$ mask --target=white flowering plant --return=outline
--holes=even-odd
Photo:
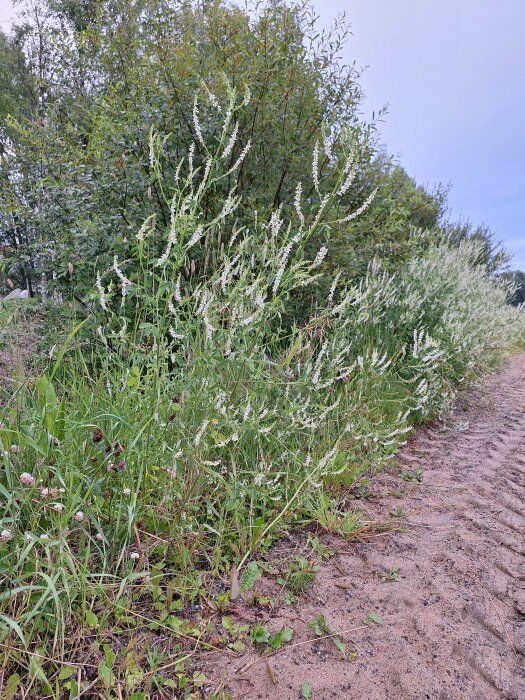
[[[64,348],[54,366],[17,400],[0,428],[3,465],[0,508],[0,641],[19,629],[20,655],[32,630],[36,608],[42,624],[32,643],[48,650],[63,649],[70,619],[93,626],[149,603],[166,615],[202,594],[207,582],[226,577],[232,565],[241,570],[257,549],[267,547],[285,525],[312,517],[313,503],[326,486],[343,490],[365,471],[382,466],[405,441],[416,423],[442,412],[455,390],[494,364],[505,350],[524,336],[524,311],[507,306],[509,290],[478,264],[476,244],[433,244],[394,274],[387,274],[375,260],[362,280],[346,285],[336,272],[325,298],[306,309],[302,325],[288,322],[287,310],[304,289],[316,287],[329,251],[329,228],[351,221],[371,203],[373,191],[351,209],[346,198],[358,168],[360,145],[344,131],[316,145],[312,154],[312,189],[307,194],[298,183],[293,202],[274,211],[267,220],[237,221],[236,212],[242,193],[227,186],[230,173],[240,168],[251,144],[237,144],[237,122],[249,97],[230,93],[230,103],[221,107],[211,94],[206,97],[217,118],[202,120],[199,100],[193,104],[194,143],[176,169],[175,182],[165,183],[161,171],[166,139],[151,129],[148,145],[153,189],[168,196],[171,215],[161,239],[153,216],[148,216],[123,255],[115,256],[111,267],[97,273],[92,343],[78,348],[64,365]],[[216,215],[205,221],[202,202],[212,198]],[[310,255],[311,242],[327,239]],[[214,584],[207,584],[206,596],[215,596]]]

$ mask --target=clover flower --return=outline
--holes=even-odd
[[[43,489],[42,487],[40,494],[42,499],[54,498],[58,493],[58,491],[56,488],[52,488],[44,487]]]
[[[130,557],[130,559],[135,560],[139,559],[140,558],[140,554],[139,553],[134,551],[135,552],[131,552]]]
[[[34,486],[35,482],[35,478],[30,474],[26,472],[23,472],[20,476],[20,481],[23,486],[31,487]]]
[[[16,454],[20,453],[21,447],[15,444],[13,444],[10,446],[10,450],[12,454]]]
[[[0,536],[0,541],[6,543],[13,539],[13,536],[11,531],[7,529],[5,529],[1,531]]]
[[[58,513],[62,513],[64,509],[64,508],[63,504],[60,503],[56,503],[52,505],[52,509],[56,512]]]
[[[81,523],[84,519],[84,515],[82,511],[77,511],[74,516],[74,518],[77,522]]]

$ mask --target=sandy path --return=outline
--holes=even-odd
[[[298,700],[302,682],[310,682],[313,700],[333,698],[355,700],[490,700],[498,698],[525,700],[525,355],[516,355],[504,370],[460,401],[454,415],[453,428],[443,431],[436,426],[419,431],[399,459],[404,468],[425,467],[422,485],[409,485],[405,499],[383,498],[368,507],[375,516],[401,505],[408,514],[409,531],[384,535],[358,545],[331,538],[323,541],[342,553],[323,564],[315,583],[299,604],[281,608],[267,615],[267,623],[272,632],[285,624],[294,629],[293,646],[288,645],[270,658],[271,672],[263,660],[240,672],[257,657],[253,652],[242,659],[208,659],[203,668],[216,684],[225,671],[235,699]],[[360,653],[352,663],[343,660],[329,640],[315,640],[306,623],[323,613],[334,630],[353,630],[345,640]],[[396,565],[401,580],[382,584],[380,573]],[[383,491],[407,484],[385,474],[378,484]],[[384,624],[362,625],[371,610],[380,616]]]

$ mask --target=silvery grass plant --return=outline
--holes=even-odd
[[[217,137],[208,148],[209,122],[201,124],[199,101],[193,107],[194,140],[172,183],[162,180],[162,161],[166,139],[151,130],[149,148],[153,185],[169,200],[171,217],[161,242],[153,215],[146,219],[122,258],[115,256],[112,267],[98,272],[94,293],[94,342],[73,352],[65,345],[45,376],[14,397],[0,429],[3,464],[0,483],[0,643],[31,684],[44,683],[53,694],[59,670],[56,664],[81,653],[72,632],[147,624],[172,635],[171,614],[205,599],[215,607],[232,566],[241,573],[258,548],[265,547],[290,523],[315,517],[317,501],[325,486],[343,489],[366,469],[380,466],[403,444],[415,423],[440,412],[456,388],[490,365],[524,332],[523,313],[506,305],[508,291],[477,264],[475,244],[433,245],[395,275],[387,275],[376,260],[360,283],[343,285],[336,273],[325,300],[311,309],[309,320],[300,326],[283,322],[296,294],[317,283],[328,251],[325,245],[309,256],[310,243],[337,222],[352,220],[367,207],[375,193],[351,209],[343,202],[359,166],[359,143],[346,132],[325,134],[312,153],[312,187],[306,203],[301,183],[289,208],[280,207],[265,220],[238,222],[235,216],[241,194],[227,188],[228,174],[240,168],[251,144],[236,145],[237,121],[249,97],[232,94],[230,103],[222,108],[209,92],[206,103],[216,110]],[[204,221],[201,206],[205,198],[217,198],[216,217]],[[319,175],[319,154],[327,155],[329,168]],[[206,621],[202,621],[199,639],[206,640]],[[184,649],[172,646],[170,653],[184,657]]]

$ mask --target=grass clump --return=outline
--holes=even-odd
[[[110,695],[120,682],[126,693],[151,693],[175,686],[201,693],[202,677],[188,681],[185,665],[196,647],[213,648],[213,612],[227,610],[230,572],[242,573],[256,549],[268,547],[283,527],[312,512],[312,502],[327,483],[333,491],[392,456],[417,422],[439,412],[458,386],[494,364],[501,352],[523,332],[523,313],[506,305],[507,290],[478,265],[476,245],[434,246],[393,276],[374,265],[359,284],[340,285],[337,275],[325,300],[314,305],[304,325],[289,324],[286,310],[298,292],[316,283],[326,247],[310,258],[305,251],[314,233],[359,215],[373,195],[351,212],[340,210],[341,193],[354,175],[359,152],[343,133],[330,153],[330,170],[320,177],[314,152],[313,169],[317,207],[309,219],[303,215],[299,185],[293,212],[274,211],[268,221],[237,227],[234,217],[239,198],[233,190],[222,192],[227,179],[221,155],[235,136],[234,118],[243,105],[232,93],[218,141],[203,168],[194,170],[192,149],[181,164],[168,201],[171,216],[161,248],[149,217],[110,269],[98,271],[91,315],[70,333],[70,342],[79,330],[89,339],[73,350],[64,345],[45,374],[15,393],[0,427],[2,466],[0,485],[0,642],[5,653],[2,674],[18,674],[27,697],[105,689]],[[350,514],[332,512],[321,497],[315,506],[325,530],[351,532],[358,526]],[[162,140],[151,132],[150,155],[159,193],[164,191],[161,167]],[[294,580],[303,588],[315,573],[298,562]],[[216,196],[218,215],[208,221],[203,214],[202,201]]]

